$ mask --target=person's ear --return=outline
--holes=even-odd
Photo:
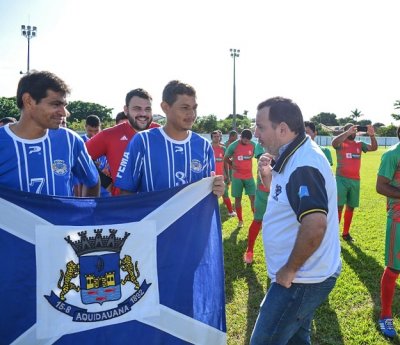
[[[23,94],[22,97],[23,108],[28,108],[35,104],[36,104],[35,100],[32,98],[30,94],[26,92],[26,93]]]
[[[166,115],[167,113],[168,112],[170,107],[168,103],[164,101],[163,102],[162,101],[160,105],[161,107],[161,108]]]

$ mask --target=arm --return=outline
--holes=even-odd
[[[375,151],[379,148],[378,147],[377,141],[375,135],[374,128],[372,125],[368,125],[368,128],[367,133],[369,136],[371,140],[371,144],[369,144],[367,145],[368,149],[368,151]]]
[[[376,192],[387,197],[394,198],[399,198],[400,200],[400,189],[390,184],[391,180],[383,176],[379,175],[377,176],[376,187]]]
[[[332,142],[332,146],[335,148],[339,147],[350,135],[356,134],[357,130],[357,126],[355,125],[351,127],[348,130],[333,138]]]
[[[293,281],[297,272],[310,257],[319,247],[323,239],[327,225],[327,216],[323,213],[313,213],[303,217],[300,226],[296,241],[291,253],[287,262],[276,274],[276,282],[284,287],[289,288]]]

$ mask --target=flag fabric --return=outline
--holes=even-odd
[[[212,178],[207,178],[198,182],[163,191],[111,198],[81,198],[45,196],[0,188],[0,257],[1,267],[0,282],[3,292],[0,317],[0,344],[149,344],[226,344],[226,331],[221,224],[217,199],[211,192]]]

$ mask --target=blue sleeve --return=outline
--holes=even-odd
[[[83,140],[79,138],[74,141],[77,159],[76,158],[75,163],[71,170],[74,176],[81,183],[89,187],[92,187],[97,184],[99,179],[99,175],[95,164],[89,155]]]
[[[137,134],[132,138],[127,147],[124,153],[116,176],[115,185],[118,188],[132,192],[138,192],[143,175],[144,151],[145,151],[144,144],[144,136]]]
[[[216,167],[215,164],[215,157],[214,153],[212,149],[212,147],[207,141],[208,146],[207,155],[208,159],[207,159],[209,163],[208,162],[209,167],[209,171],[207,173],[207,177],[210,176],[211,176],[211,172],[215,172]]]
[[[304,166],[296,169],[291,175],[288,183],[286,187],[288,199],[291,206],[296,215],[299,222],[301,222],[303,216],[313,213],[318,212],[326,214],[328,213],[328,198],[325,186],[325,180],[319,170],[313,167]]]

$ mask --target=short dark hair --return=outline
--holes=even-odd
[[[9,123],[14,123],[18,121],[13,117],[5,117],[1,119],[0,118],[0,123],[4,125],[8,124]]]
[[[279,123],[283,122],[287,124],[291,131],[297,134],[305,134],[305,128],[302,113],[298,105],[290,99],[281,97],[274,97],[264,101],[258,105],[257,109],[258,111],[266,107],[270,108],[269,109],[269,119],[275,127]]]
[[[314,123],[310,121],[304,121],[304,125],[305,127],[309,127],[314,134],[316,131],[316,127]]]
[[[101,122],[100,118],[96,115],[91,115],[87,116],[85,124],[87,126],[95,127],[99,127],[101,123]]]
[[[130,100],[135,96],[141,98],[151,101],[152,101],[152,98],[150,94],[145,90],[141,88],[136,88],[138,89],[134,89],[128,92],[125,98],[125,104],[128,108]]]
[[[128,119],[127,114],[126,116],[125,112],[121,111],[123,112],[120,112],[117,114],[115,120],[117,125],[120,121],[121,121],[125,119]]]
[[[238,134],[236,130],[233,130],[229,132],[229,138],[234,137],[232,136],[237,136]]]
[[[251,140],[252,138],[252,133],[250,129],[243,129],[241,133],[241,138],[247,139]]]
[[[70,94],[70,89],[66,83],[60,78],[54,74],[50,72],[46,71],[32,71],[23,76],[18,83],[16,99],[18,108],[22,110],[23,106],[22,95],[28,92],[32,98],[38,103],[44,98],[47,97],[47,91],[49,90],[62,93],[64,95]]]
[[[194,88],[190,85],[182,82],[178,80],[173,80],[168,83],[165,87],[162,94],[162,100],[171,106],[176,100],[178,95],[186,95],[196,97],[196,92]]]

